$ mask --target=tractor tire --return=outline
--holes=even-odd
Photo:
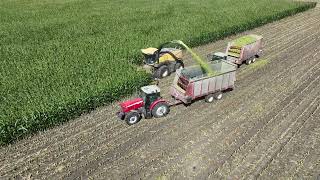
[[[125,118],[125,120],[128,125],[132,125],[138,123],[141,119],[142,118],[140,114],[137,112],[130,112]]]
[[[152,110],[152,115],[156,118],[158,118],[166,116],[170,111],[169,105],[168,104],[163,102],[158,102],[160,103],[156,104]]]
[[[212,103],[214,101],[215,97],[213,94],[210,94],[205,97],[205,102],[210,103]]]
[[[174,70],[175,71],[179,69],[184,68],[184,65],[182,61],[177,61],[175,65]]]
[[[170,75],[170,71],[167,65],[163,65],[159,67],[155,72],[155,77],[159,79],[161,79]]]
[[[223,96],[223,93],[222,92],[218,92],[214,94],[214,98],[217,100],[221,100]]]

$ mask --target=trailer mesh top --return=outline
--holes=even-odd
[[[261,37],[263,36],[254,35],[253,34],[249,35],[243,36],[239,38],[234,40],[231,45],[234,46],[238,47],[240,48],[244,46],[255,42],[263,38]]]
[[[210,63],[209,62],[209,67],[215,72],[217,72],[214,75],[210,76],[211,78],[212,77],[216,76],[236,70],[237,66],[233,64],[223,60],[219,60],[221,61],[214,61]],[[181,70],[181,75],[185,78],[189,80],[198,80],[200,79],[210,77],[207,75],[208,74],[204,71],[203,71],[199,65],[195,65],[197,66],[192,66],[185,68]]]

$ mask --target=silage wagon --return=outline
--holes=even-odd
[[[177,71],[175,78],[171,87],[170,92],[171,96],[185,104],[189,104],[193,101],[200,98],[205,97],[205,101],[210,103],[215,99],[220,100],[222,97],[222,93],[226,90],[232,90],[234,87],[234,83],[236,79],[235,75],[237,68],[235,64],[228,62],[224,60],[209,62],[209,66],[215,73],[210,75],[202,70],[198,65],[185,68]]]
[[[247,35],[234,40],[234,41],[229,42],[227,47],[225,53],[220,52],[216,52],[209,55],[208,55],[210,60],[219,60],[223,59],[236,64],[240,65],[244,62],[248,65],[255,62],[257,58],[259,58],[262,54],[262,43],[263,37],[258,35],[254,35],[252,33],[251,35]]]

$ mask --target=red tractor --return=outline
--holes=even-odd
[[[121,111],[116,113],[118,114],[117,115],[120,119],[125,120],[128,125],[132,125],[139,122],[143,115],[146,119],[149,118],[155,117],[157,118],[166,116],[169,112],[170,111],[169,104],[169,103],[164,100],[160,95],[160,89],[158,86],[154,85],[148,85],[150,86],[145,86],[141,88],[140,97],[132,100],[130,100],[120,103]]]

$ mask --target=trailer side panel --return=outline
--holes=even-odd
[[[209,88],[210,78],[206,79],[205,79],[202,81],[201,94],[208,94],[209,92]]]
[[[216,85],[216,78],[210,78],[209,91],[210,92],[211,92],[215,91]]]
[[[215,90],[221,90],[222,86],[223,77],[224,76],[220,75],[215,77],[216,79],[216,86]]]
[[[194,98],[197,97],[201,96],[202,82],[203,81],[196,81],[193,83],[194,87],[193,96]]]

